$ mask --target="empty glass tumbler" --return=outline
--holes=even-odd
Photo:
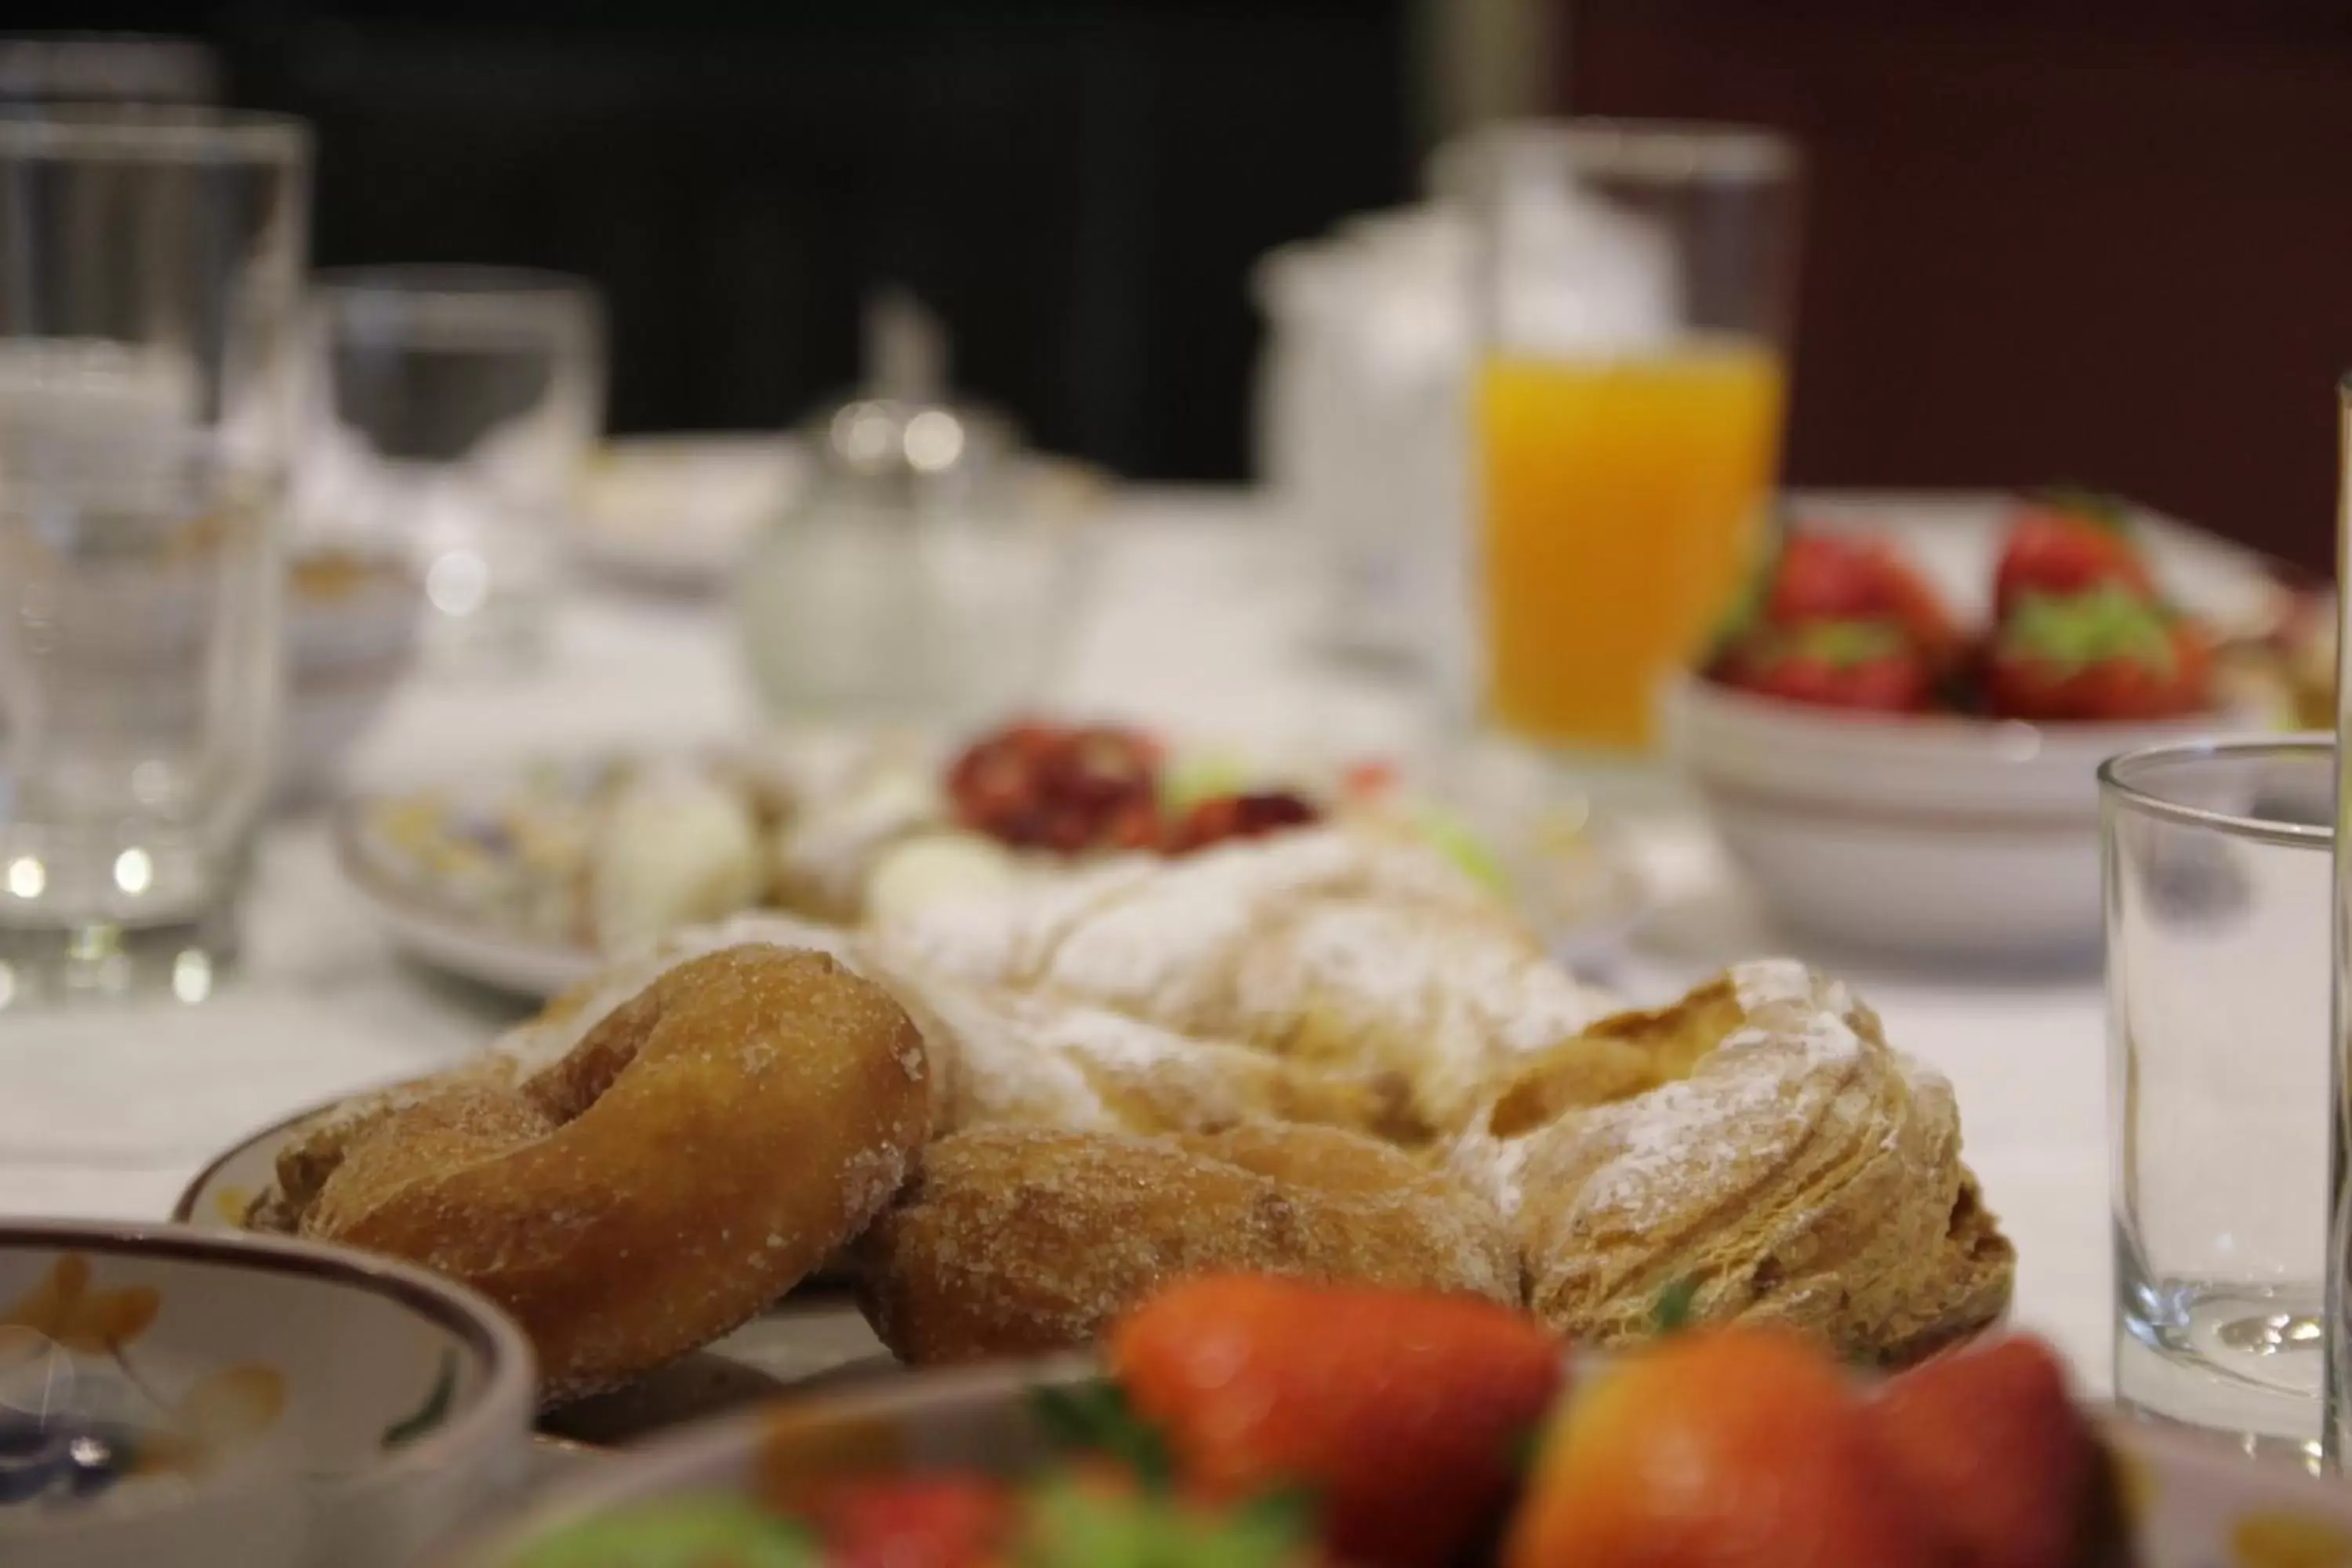
[[[2315,1460],[2321,1426],[2322,1293],[2327,1225],[2330,925],[2335,747],[2326,736],[2186,742],[2113,758],[2101,771],[2105,823],[2116,1311],[2115,1382],[2118,1399],[2137,1412],[2227,1431],[2251,1448],[2275,1447]]]
[[[293,404],[307,205],[308,137],[297,122],[173,110],[0,119],[0,1004],[159,986],[200,998],[236,942],[236,908],[252,837],[270,785],[279,686],[280,510]]]
[[[562,274],[490,268],[407,266],[325,271],[317,280],[310,418],[297,477],[297,521],[307,536],[398,546],[413,557],[426,598],[425,652],[443,663],[516,662],[541,650],[565,552],[565,527],[585,465],[602,429],[604,382],[601,307],[593,287]]]

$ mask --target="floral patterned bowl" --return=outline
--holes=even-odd
[[[278,1568],[314,1563],[396,1564],[515,1484],[526,1461],[535,1383],[529,1345],[518,1329],[482,1299],[418,1270],[339,1249],[270,1238],[221,1237],[182,1227],[0,1220],[0,1562],[25,1568],[126,1563]]]
[[[787,1402],[702,1425],[604,1466],[440,1562],[447,1568],[516,1568],[548,1560],[534,1550],[552,1538],[634,1505],[666,1500],[734,1496],[758,1501],[803,1494],[812,1477],[956,1468],[1010,1475],[1043,1462],[1055,1450],[1034,1391],[1097,1375],[1088,1359],[1070,1355],[1044,1362],[929,1372],[823,1397]],[[2222,1440],[2187,1430],[2109,1419],[2101,1427],[2116,1458],[2135,1568],[2346,1568],[2352,1563],[2352,1489],[2276,1460],[2253,1461]],[[609,1565],[685,1560],[617,1551],[605,1557],[562,1558]]]

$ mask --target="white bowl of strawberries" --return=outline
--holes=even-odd
[[[2102,925],[2096,766],[2109,755],[2232,726],[2212,676],[2212,632],[2168,594],[2129,515],[2108,502],[2070,496],[2015,503],[1985,539],[1978,567],[1990,581],[1981,626],[1964,625],[1947,595],[1887,537],[1792,522],[1702,670],[1678,685],[1670,700],[1670,734],[1729,852],[1762,897],[1792,926],[1843,945],[1959,960],[2068,959],[2094,951]]]

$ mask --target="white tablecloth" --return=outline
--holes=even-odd
[[[257,1126],[343,1090],[425,1070],[478,1046],[518,1005],[398,959],[336,875],[318,822],[293,820],[268,835],[251,910],[247,960],[234,982],[199,1007],[160,1003],[111,1012],[0,1016],[0,1213],[159,1218],[205,1158]],[[1087,615],[1057,699],[1073,710],[1132,712],[1177,728],[1266,743],[1306,737],[1324,744],[1381,748],[1410,738],[1415,717],[1381,681],[1322,663],[1311,645],[1310,582],[1291,533],[1244,494],[1147,491],[1129,498],[1108,527]],[[2021,1253],[2015,1321],[2053,1337],[2094,1390],[2108,1384],[2109,1327],[2102,1000],[2095,977],[1951,979],[1845,966],[1901,1044],[1955,1080],[1970,1160]],[[584,585],[565,610],[548,668],[523,677],[419,681],[396,700],[352,764],[362,783],[428,776],[541,745],[691,741],[743,732],[752,711],[721,614],[709,605]],[[1640,995],[1662,998],[1728,959],[1795,945],[1769,931],[1724,874],[1700,822],[1667,805],[1642,816],[1637,840],[1666,889],[1665,907],[1608,978]]]

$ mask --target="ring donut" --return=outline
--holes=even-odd
[[[715,1339],[757,1313],[863,1228],[896,1190],[928,1133],[928,1066],[918,1029],[887,994],[820,953],[748,944],[701,956],[666,973],[596,1026],[562,1059],[516,1084],[465,1079],[362,1124],[297,1221],[299,1234],[410,1259],[473,1286],[510,1311],[531,1335],[541,1361],[543,1401],[551,1404],[618,1384]]]

